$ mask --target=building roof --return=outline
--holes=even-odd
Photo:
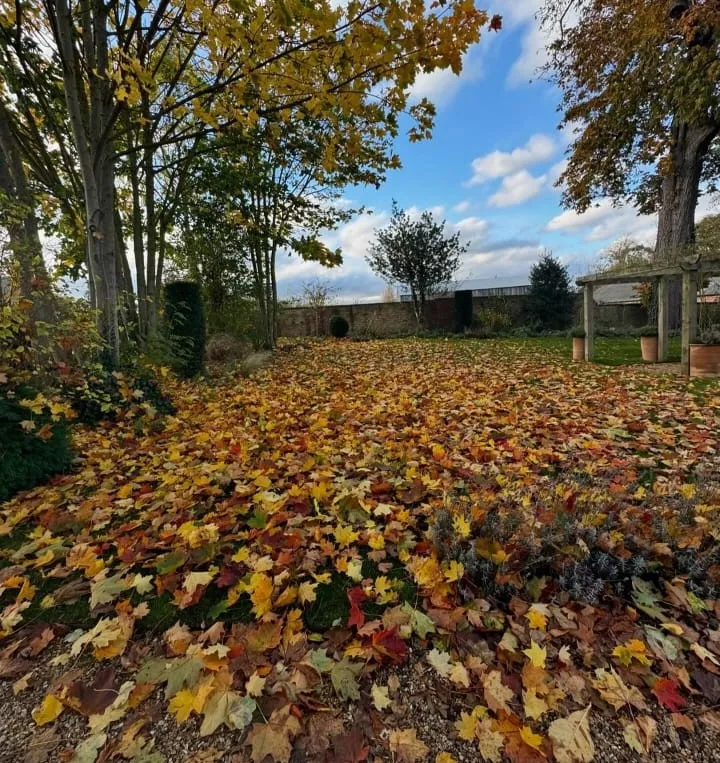
[[[529,276],[481,278],[471,278],[449,282],[448,284],[438,289],[438,293],[451,295],[456,291],[478,291],[496,289],[505,289],[523,287],[530,287],[530,281]],[[409,296],[409,291],[404,290],[400,292],[401,296]]]
[[[594,301],[598,304],[640,304],[640,296],[637,289],[638,283],[616,283],[614,284],[604,284],[595,286],[593,290]],[[713,296],[720,295],[720,278],[711,278],[707,287],[702,290],[702,296]]]
[[[473,278],[457,281],[453,281],[446,290],[452,292],[462,290],[470,290],[475,291],[488,289],[509,288],[528,286],[530,285],[530,279],[528,275],[523,276],[483,278]]]

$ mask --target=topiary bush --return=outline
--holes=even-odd
[[[68,422],[64,419],[52,415],[47,401],[25,388],[20,388],[11,395],[0,395],[0,502],[6,500],[19,490],[30,488],[41,483],[54,474],[64,471],[69,468],[72,460]]]
[[[173,342],[177,349],[173,367],[177,374],[190,378],[203,371],[205,354],[205,319],[201,288],[197,283],[186,281],[176,281],[166,285],[164,291],[165,303],[164,314],[166,326],[166,332]]]
[[[343,338],[349,333],[349,323],[344,317],[337,315],[331,318],[330,323],[330,332],[333,337],[338,338]]]

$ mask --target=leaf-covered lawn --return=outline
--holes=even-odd
[[[592,740],[590,721],[597,713],[617,716],[629,750],[639,754],[652,747],[657,715],[666,711],[684,735],[701,723],[720,725],[714,706],[720,701],[720,578],[719,387],[713,384],[691,392],[685,379],[564,362],[555,350],[534,342],[317,342],[280,349],[271,366],[247,379],[240,376],[174,387],[178,416],[159,422],[126,419],[77,436],[81,461],[74,473],[12,500],[0,511],[0,676],[13,680],[20,702],[37,664],[52,654],[60,675],[32,714],[38,727],[75,712],[87,717],[86,733],[72,760],[164,760],[147,730],[158,702],[182,725],[194,718],[202,736],[232,730],[252,761],[288,762],[295,747],[316,761],[362,761],[372,752],[403,763],[426,760],[431,740],[392,712],[404,689],[394,674],[412,651],[457,695],[456,733],[470,756],[489,761],[590,761],[600,740]],[[351,701],[371,722],[351,726],[322,708]],[[77,676],[85,654],[101,667]]]

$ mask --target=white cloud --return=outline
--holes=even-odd
[[[603,199],[595,206],[590,208],[583,213],[579,213],[574,210],[566,210],[551,219],[544,228],[548,231],[571,231],[583,228],[602,220],[614,213],[614,207],[609,199]]]
[[[416,78],[409,90],[409,99],[412,104],[426,98],[439,108],[446,106],[454,97],[464,84],[479,80],[483,75],[482,49],[478,46],[474,46],[462,57],[462,69],[459,75],[454,74],[451,69],[437,69],[431,72],[421,72]]]
[[[469,243],[471,247],[476,246],[486,240],[490,225],[488,221],[475,217],[468,217],[456,222],[448,225],[450,232],[460,234],[462,243]]]
[[[546,48],[548,41],[548,35],[540,29],[538,22],[534,18],[522,40],[520,54],[513,64],[508,74],[507,81],[509,85],[519,85],[526,84],[537,77],[540,69],[548,60]]]
[[[407,208],[405,211],[408,216],[411,220],[417,220],[425,212],[430,212],[435,218],[440,218],[444,215],[445,207],[441,205],[437,205],[429,208],[421,208],[414,205]]]
[[[538,77],[539,70],[544,66],[548,59],[547,44],[554,35],[549,35],[540,28],[540,22],[537,16],[538,12],[544,4],[544,0],[495,0],[493,10],[503,15],[505,29],[510,32],[516,29],[522,30],[519,55],[510,68],[507,78],[507,83],[512,86],[523,85]],[[578,12],[571,6],[564,18],[564,25],[571,25],[577,20]]]
[[[463,200],[457,204],[452,207],[452,211],[458,213],[464,213],[470,208],[471,204],[468,200]]]
[[[584,240],[590,242],[629,237],[646,244],[652,243],[656,232],[657,215],[640,215],[634,207],[627,205],[614,206],[611,200],[606,198],[599,201],[598,204],[581,213],[571,210],[566,210],[553,218],[545,225],[545,230],[573,234],[584,230]]]
[[[538,195],[544,188],[547,176],[533,177],[527,170],[523,169],[504,178],[498,191],[489,198],[489,205],[496,207],[506,207],[521,204]]]
[[[556,148],[555,143],[550,137],[544,134],[533,134],[525,145],[510,152],[495,151],[484,156],[475,158],[472,163],[473,175],[467,185],[473,185],[514,174],[535,164],[549,159],[555,152]]]
[[[496,275],[510,276],[526,274],[532,264],[536,262],[543,250],[542,246],[538,244],[529,244],[521,246],[512,246],[488,250],[481,250],[469,253],[465,260],[465,267],[470,277],[492,277]]]

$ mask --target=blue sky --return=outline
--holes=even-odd
[[[396,146],[404,167],[391,173],[382,188],[351,188],[346,195],[349,200],[372,210],[323,237],[328,244],[343,249],[344,265],[332,270],[282,255],[277,270],[281,297],[299,295],[305,283],[318,278],[333,284],[338,302],[376,301],[386,285],[371,272],[364,259],[375,228],[387,223],[392,198],[406,209],[430,209],[447,219],[450,229],[459,231],[471,247],[458,275],[462,278],[526,275],[541,251],[547,247],[567,264],[572,276],[581,275],[604,248],[620,237],[631,236],[646,243],[654,243],[655,217],[638,217],[632,208],[614,208],[607,199],[581,216],[560,206],[560,191],[554,187],[571,136],[558,130],[558,90],[535,74],[543,59],[543,37],[534,17],[541,0],[496,0],[488,10],[504,15],[504,29],[498,33],[486,33],[467,56],[461,77],[443,71],[421,76],[414,88],[415,96],[426,96],[439,107],[432,140],[413,144],[402,136]]]

